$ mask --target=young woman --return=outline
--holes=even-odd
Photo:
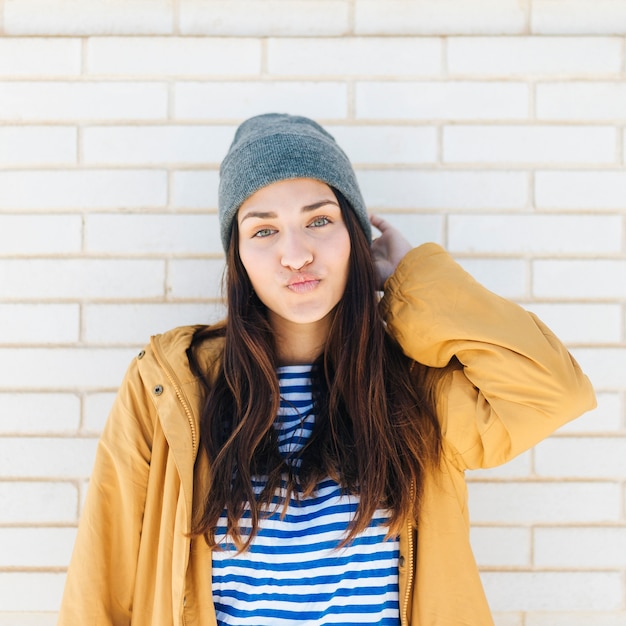
[[[219,206],[221,234],[227,257],[227,321],[214,327],[180,328],[155,337],[130,366],[102,436],[68,576],[59,623],[63,626],[111,625],[162,626],[177,625],[398,624],[418,626],[486,626],[492,622],[471,550],[464,470],[504,464],[595,404],[591,385],[565,348],[535,316],[481,287],[435,243],[412,249],[400,233],[379,216],[370,219],[381,235],[372,242],[370,223],[350,162],[326,130],[307,118],[271,114],[252,118],[241,125],[221,169]]]

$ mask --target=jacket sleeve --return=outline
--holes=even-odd
[[[436,406],[446,447],[460,469],[487,468],[506,462],[537,443],[563,424],[595,406],[595,397],[591,384],[564,346],[538,318],[517,305],[490,292],[474,280],[437,244],[426,244],[411,251],[388,280],[381,306],[389,329],[409,358],[433,368],[442,368],[437,394]]]
[[[120,388],[99,443],[75,545],[69,568],[57,626],[118,626],[130,624],[138,553],[151,453],[152,436],[155,416],[152,403],[145,391],[135,360],[131,365]]]

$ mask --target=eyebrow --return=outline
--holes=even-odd
[[[242,217],[241,222],[242,222],[249,218],[270,219],[278,217],[276,213],[270,211],[266,212],[260,211],[249,211]],[[337,206],[339,208],[338,203],[330,199],[327,199],[308,205],[303,206],[300,211],[304,213],[316,210],[321,207],[330,204]]]

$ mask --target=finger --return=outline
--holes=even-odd
[[[375,227],[382,233],[392,227],[390,223],[378,215],[372,214],[370,217],[370,223]]]

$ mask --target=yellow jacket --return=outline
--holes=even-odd
[[[434,368],[439,379],[437,409],[444,439],[441,469],[426,480],[424,504],[417,524],[408,519],[400,538],[400,605],[403,626],[489,626],[492,621],[469,543],[469,522],[464,470],[502,464],[549,435],[553,430],[596,405],[592,387],[566,349],[534,315],[491,293],[467,275],[439,245],[427,244],[409,252],[387,283],[381,306],[390,330],[409,357]],[[194,328],[188,326],[154,337],[129,368],[100,441],[60,611],[58,626],[210,626],[216,624],[211,591],[211,554],[203,540],[190,540],[188,536],[194,495],[203,493],[203,478],[210,470],[203,454],[197,459],[201,386],[189,369],[186,353]],[[204,347],[201,357],[208,371],[214,371],[221,354],[221,341]]]

